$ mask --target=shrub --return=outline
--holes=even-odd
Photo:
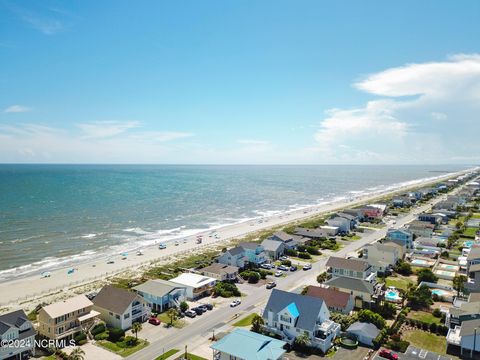
[[[239,290],[235,284],[226,282],[217,282],[214,289],[215,294],[218,296],[226,298],[234,296],[240,296],[241,294]]]
[[[297,248],[298,252],[306,252],[306,246],[302,245],[297,245]]]
[[[111,328],[110,330],[109,328],[109,333],[108,340],[115,343],[125,336],[125,332],[123,329],[119,328]]]
[[[296,250],[292,249],[285,249],[284,254],[288,256],[292,256],[296,257],[298,256],[298,252]]]
[[[104,340],[108,339],[109,335],[108,332],[105,332],[98,334],[94,336],[94,339],[98,341],[99,340]]]
[[[284,260],[280,263],[283,265],[287,266],[291,266],[292,264],[291,260]]]
[[[313,246],[307,246],[306,249],[309,254],[314,255],[319,255],[320,253],[318,249],[319,248],[317,248]]]
[[[189,308],[188,302],[187,304],[185,301],[182,301],[180,304],[180,310],[183,312],[187,311]]]
[[[429,331],[433,333],[435,333],[437,330],[437,324],[435,323],[431,323],[429,327]]]
[[[382,316],[370,310],[363,310],[359,311],[358,316],[359,321],[364,322],[366,322],[374,324],[377,328],[381,330],[385,327],[385,321]]]
[[[393,350],[396,351],[400,352],[405,353],[405,352],[410,344],[408,341],[400,340],[396,341],[390,340],[392,341],[387,342],[387,347],[388,347]]]
[[[299,258],[304,259],[311,259],[311,255],[308,253],[299,253],[298,256]]]
[[[81,331],[83,332],[79,332],[75,333],[73,338],[76,344],[80,345],[80,342],[84,340],[86,341],[87,338],[85,332]]]
[[[375,349],[377,349],[382,345],[385,340],[387,336],[387,332],[386,329],[384,329],[380,331],[380,332],[377,336],[372,342]]]
[[[417,279],[417,283],[419,284],[423,281],[428,282],[435,283],[438,281],[438,277],[429,269],[421,269],[417,274],[418,278]]]
[[[104,324],[102,323],[93,327],[92,331],[91,329],[91,334],[94,336],[99,334],[105,332],[106,329]]]
[[[438,318],[441,318],[442,317],[442,313],[439,308],[435,308],[432,312],[432,315]]]
[[[397,273],[408,276],[409,275],[413,274],[412,273],[411,265],[408,263],[404,261],[400,261],[395,267],[394,269]]]

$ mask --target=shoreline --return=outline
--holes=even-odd
[[[56,292],[62,292],[67,289],[76,288],[144,267],[153,266],[156,262],[167,261],[173,256],[178,256],[196,250],[202,250],[208,247],[220,246],[225,243],[261,231],[266,231],[273,228],[290,224],[347,207],[359,205],[393,195],[400,192],[426,186],[470,172],[477,168],[470,168],[464,170],[428,178],[409,181],[406,185],[393,188],[394,184],[386,186],[391,188],[372,193],[344,198],[323,204],[319,204],[276,214],[271,216],[261,217],[219,227],[214,230],[210,229],[179,239],[187,238],[187,243],[180,241],[178,246],[173,245],[177,237],[163,242],[168,244],[166,249],[158,250],[158,244],[142,247],[143,256],[129,254],[124,261],[117,255],[104,257],[49,271],[51,276],[47,278],[40,278],[40,272],[0,282],[0,291],[2,295],[0,306],[4,306],[17,303],[23,300],[27,302],[29,298],[35,301]],[[199,245],[194,242],[198,233],[203,235],[203,243]],[[105,260],[110,257],[114,258],[114,264],[107,264]],[[72,274],[68,274],[68,269],[73,267],[75,270]],[[219,237],[213,236],[213,232]]]

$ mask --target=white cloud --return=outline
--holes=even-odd
[[[402,162],[421,163],[436,162],[440,163],[457,162],[459,158],[469,158],[474,154],[480,154],[480,146],[476,138],[480,128],[477,115],[480,109],[480,55],[455,55],[442,62],[432,62],[420,64],[411,64],[373,74],[354,84],[356,88],[381,97],[355,109],[330,109],[314,136],[318,144],[314,149],[323,160],[342,162]]]
[[[32,110],[28,107],[20,105],[12,105],[3,110],[6,113],[19,113],[28,112]]]
[[[131,137],[141,140],[147,140],[159,142],[167,142],[187,138],[194,136],[194,133],[184,132],[166,131],[162,132],[156,131],[147,131],[149,132],[137,133]]]
[[[82,123],[76,125],[80,129],[84,132],[84,136],[88,138],[103,138],[115,136],[125,132],[126,131],[135,128],[139,126],[139,122],[135,121],[99,121],[95,122]]]

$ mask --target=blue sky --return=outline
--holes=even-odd
[[[480,31],[480,3],[476,1],[331,1],[51,1],[0,1],[0,162],[107,163],[456,163],[477,163],[480,157],[478,141],[474,135],[479,129],[478,112],[480,105],[480,53],[478,38]]]

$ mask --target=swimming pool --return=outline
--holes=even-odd
[[[413,259],[411,262],[412,265],[428,265],[428,262],[426,260],[420,259]]]
[[[474,242],[475,241],[472,241],[468,240],[470,241],[465,241],[463,244],[463,246],[470,248],[473,246]]]
[[[385,296],[386,301],[397,302],[401,301],[401,296],[400,298],[399,294],[397,290],[390,289],[386,291]]]
[[[438,296],[444,296],[450,294],[446,291],[441,289],[433,289],[431,290],[432,294],[434,294]]]

